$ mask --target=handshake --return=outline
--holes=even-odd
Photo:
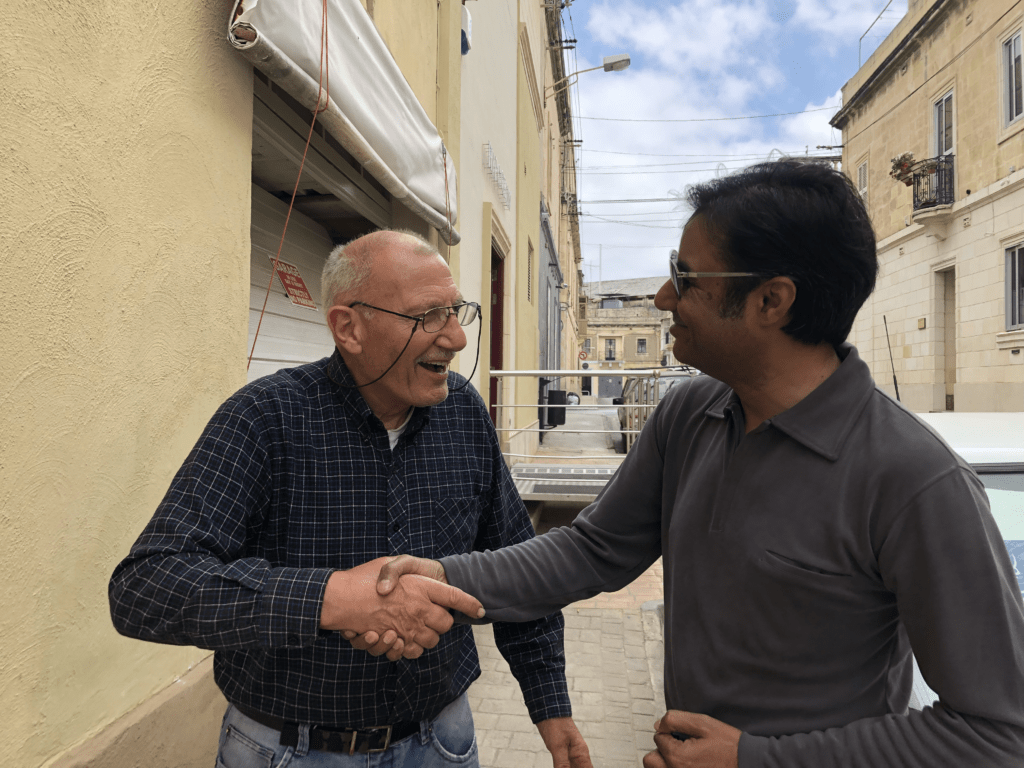
[[[346,571],[336,571],[329,577],[323,600],[320,625],[323,629],[341,631],[354,647],[375,656],[384,655],[393,662],[401,658],[417,659],[424,651],[437,645],[441,635],[450,629],[454,621],[448,609],[456,610],[471,618],[482,618],[485,610],[477,599],[448,584],[441,564],[437,561],[402,555],[397,557],[381,557]]]

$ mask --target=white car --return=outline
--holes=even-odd
[[[974,468],[985,486],[990,502],[993,515],[1008,549],[1019,586],[1024,595],[1024,413],[989,413],[942,412],[916,414],[944,438],[945,442]],[[924,682],[915,662],[914,687],[911,702],[912,707],[919,709],[935,701],[938,697]]]

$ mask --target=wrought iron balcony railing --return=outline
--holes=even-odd
[[[954,156],[949,154],[916,162],[913,169],[913,211],[917,211],[943,205],[951,205],[955,202],[954,171]]]

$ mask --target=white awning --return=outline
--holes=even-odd
[[[328,0],[328,44],[330,96],[325,109],[316,118],[394,197],[436,229],[447,244],[454,245],[461,239],[455,228],[457,191],[455,166],[440,137],[359,0]],[[312,112],[317,107],[321,45],[322,3],[318,0],[236,0],[229,19],[228,41],[253,64]]]

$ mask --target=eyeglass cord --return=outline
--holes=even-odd
[[[344,388],[353,389],[363,388],[379,381],[384,378],[397,363],[407,349],[417,329],[418,324],[414,324],[412,331],[409,338],[400,353],[382,374],[372,381],[359,385],[353,385],[341,383],[336,381],[335,383]],[[476,358],[473,370],[470,375],[463,384],[457,388],[449,391],[450,393],[459,392],[468,385],[478,366],[480,354],[480,341],[482,337],[482,313],[478,310],[476,319],[478,326],[478,334],[476,354]]]

